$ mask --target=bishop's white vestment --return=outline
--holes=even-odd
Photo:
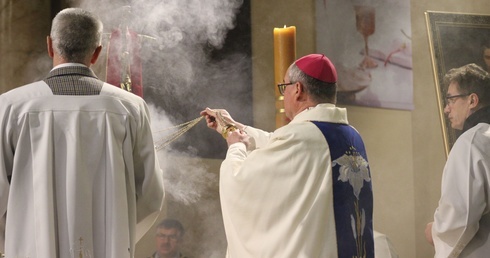
[[[362,140],[355,129],[347,124],[346,110],[330,104],[321,104],[298,114],[289,124],[278,129],[271,134],[248,126],[244,130],[255,142],[256,149],[247,151],[245,144],[237,143],[230,145],[220,170],[220,195],[224,224],[228,246],[227,254],[229,258],[307,258],[318,257],[326,258],[349,257],[374,257],[374,248],[372,226],[372,191],[369,169]]]

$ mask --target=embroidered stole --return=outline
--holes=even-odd
[[[374,245],[372,221],[373,205],[373,200],[371,180],[369,166],[363,141],[357,131],[349,125],[325,122],[320,122],[312,121],[322,132],[328,144],[331,153],[332,169],[333,199],[336,229],[338,257],[343,258],[374,258]]]

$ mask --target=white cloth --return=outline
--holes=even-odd
[[[397,258],[399,257],[393,245],[393,244],[387,235],[381,233],[376,231],[373,231],[374,240],[375,246],[375,257],[378,258]]]
[[[228,246],[227,256],[233,258],[281,258],[288,257],[303,258],[320,257],[324,258],[337,257],[337,247],[333,205],[331,164],[330,153],[322,133],[310,120],[331,122],[347,124],[346,110],[330,104],[321,104],[297,115],[289,124],[278,129],[272,134],[250,127],[244,130],[255,140],[256,148],[248,154],[244,143],[236,143],[231,145],[221,166],[220,177],[220,195],[225,229]]]
[[[5,232],[5,216],[1,216],[0,219],[0,253],[3,254],[4,252]],[[1,254],[0,257],[2,257]]]
[[[443,172],[441,196],[438,207],[435,212],[432,233],[436,252],[435,257],[473,257],[478,258],[490,256],[490,181],[490,124],[480,123],[462,134],[457,140],[451,150]]]
[[[102,258],[134,257],[136,223],[146,219],[156,219],[163,203],[164,194],[162,173],[157,161],[150,127],[149,114],[146,104],[141,98],[110,85],[104,84],[100,95],[82,96],[53,95],[49,87],[43,82],[37,82],[13,90],[0,96],[0,216],[7,214],[5,251],[7,257],[53,258],[60,257],[77,257],[80,251],[87,257]],[[11,186],[7,181],[7,175],[12,175]]]

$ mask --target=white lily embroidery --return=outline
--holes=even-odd
[[[354,202],[355,209],[354,214],[351,214],[351,227],[354,238],[356,242],[356,247],[357,255],[352,257],[357,258],[366,257],[365,248],[365,244],[362,238],[366,224],[366,215],[364,209],[359,210],[359,195],[364,184],[364,181],[370,182],[371,180],[368,168],[368,162],[358,153],[354,147],[350,147],[349,151],[339,158],[333,161],[332,167],[338,165],[340,166],[339,171],[340,174],[338,180],[349,183],[353,188],[353,192],[357,199]]]
[[[368,163],[352,146],[350,150],[345,154],[339,158],[333,161],[333,166],[340,165],[340,169],[339,170],[340,174],[338,180],[341,180],[343,183],[348,181],[353,188],[355,197],[359,200],[359,195],[365,181],[370,182],[371,179],[368,168]]]

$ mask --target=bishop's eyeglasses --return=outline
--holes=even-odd
[[[281,83],[277,84],[279,91],[280,94],[283,95],[284,95],[284,93],[286,86],[291,85],[296,83],[294,82],[291,82],[287,83]]]

